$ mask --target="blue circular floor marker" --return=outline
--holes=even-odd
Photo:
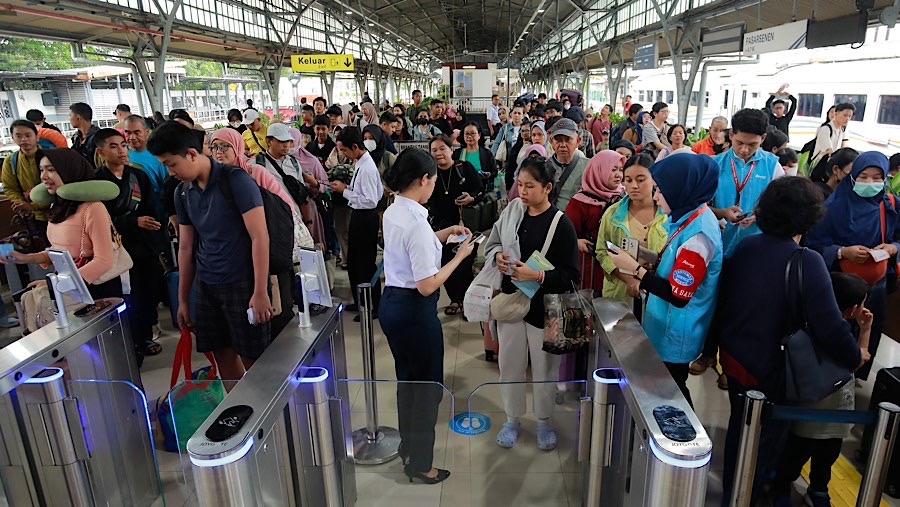
[[[455,432],[464,435],[478,435],[487,432],[491,426],[491,422],[489,417],[483,414],[475,412],[463,412],[456,415],[450,422],[450,427]]]

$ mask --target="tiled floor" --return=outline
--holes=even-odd
[[[451,470],[451,478],[437,486],[410,485],[398,460],[377,466],[356,466],[358,507],[439,507],[517,505],[526,506],[581,507],[582,478],[575,448],[577,429],[577,402],[571,393],[565,403],[556,407],[554,418],[559,440],[559,448],[550,452],[539,451],[535,444],[535,419],[525,417],[519,443],[514,449],[500,449],[495,442],[496,431],[505,420],[498,385],[489,383],[498,381],[497,364],[483,361],[483,346],[479,325],[456,317],[447,317],[441,312],[445,336],[445,393],[436,430],[435,466]],[[706,504],[711,506],[720,504],[722,447],[728,415],[727,395],[716,387],[714,373],[691,378],[689,382],[700,418],[715,443]],[[144,384],[152,404],[167,392],[172,358],[178,337],[171,325],[167,308],[160,311],[164,354],[147,359],[142,370]],[[164,486],[167,506],[196,505],[190,486],[186,486],[180,455],[159,450],[160,473]],[[448,423],[453,413],[464,412],[471,402],[472,410],[488,414],[493,427],[484,434],[468,437],[449,430]],[[363,378],[359,325],[351,321],[353,314],[348,314],[344,320],[350,378]],[[396,384],[380,382],[377,386],[379,406],[379,424],[396,427]],[[378,379],[395,380],[392,357],[380,328],[376,323],[375,352]],[[365,404],[361,382],[350,382],[352,427],[365,427]],[[877,364],[900,365],[900,344],[885,338],[878,352]],[[350,299],[345,271],[337,270],[335,296]],[[872,380],[858,390],[857,407],[867,408]],[[855,431],[854,437],[845,443],[845,455],[852,457],[861,432]],[[194,368],[205,364],[202,356],[194,354]],[[796,500],[799,505],[802,482],[798,480]],[[897,500],[888,499],[888,505],[900,505]],[[448,303],[443,297],[440,308]]]

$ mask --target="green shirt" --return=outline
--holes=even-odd
[[[480,159],[480,151],[470,152],[467,149],[463,148],[463,160],[470,162],[474,166],[477,171],[481,172],[482,170]]]
[[[2,175],[3,191],[7,198],[14,203],[27,202],[25,195],[33,188],[40,183],[40,175],[34,155],[29,156],[19,152],[15,157],[17,162],[17,167],[14,172],[12,165],[13,156],[6,157],[3,162]],[[46,211],[50,206],[31,203],[34,210],[35,218],[42,221],[47,221]]]

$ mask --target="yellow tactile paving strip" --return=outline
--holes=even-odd
[[[832,476],[829,486],[829,493],[833,507],[856,507],[858,491],[861,483],[861,475],[853,465],[841,454],[832,467]],[[807,462],[802,469],[801,474],[804,480],[809,481],[810,464]],[[880,503],[880,507],[889,507],[888,503],[882,499]]]

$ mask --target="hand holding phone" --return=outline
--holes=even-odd
[[[454,243],[461,243],[466,240],[469,236],[468,234],[460,234],[458,235],[450,235],[447,240],[447,244]]]
[[[483,234],[479,232],[475,232],[471,241],[472,243],[476,245],[481,243],[485,238]],[[457,253],[459,249],[459,245],[453,249],[453,253]]]
[[[619,251],[619,247],[607,240],[605,243],[607,247],[608,252],[612,255],[618,255]]]
[[[12,252],[14,251],[14,246],[9,243],[0,244],[0,256],[8,260],[13,260]]]

